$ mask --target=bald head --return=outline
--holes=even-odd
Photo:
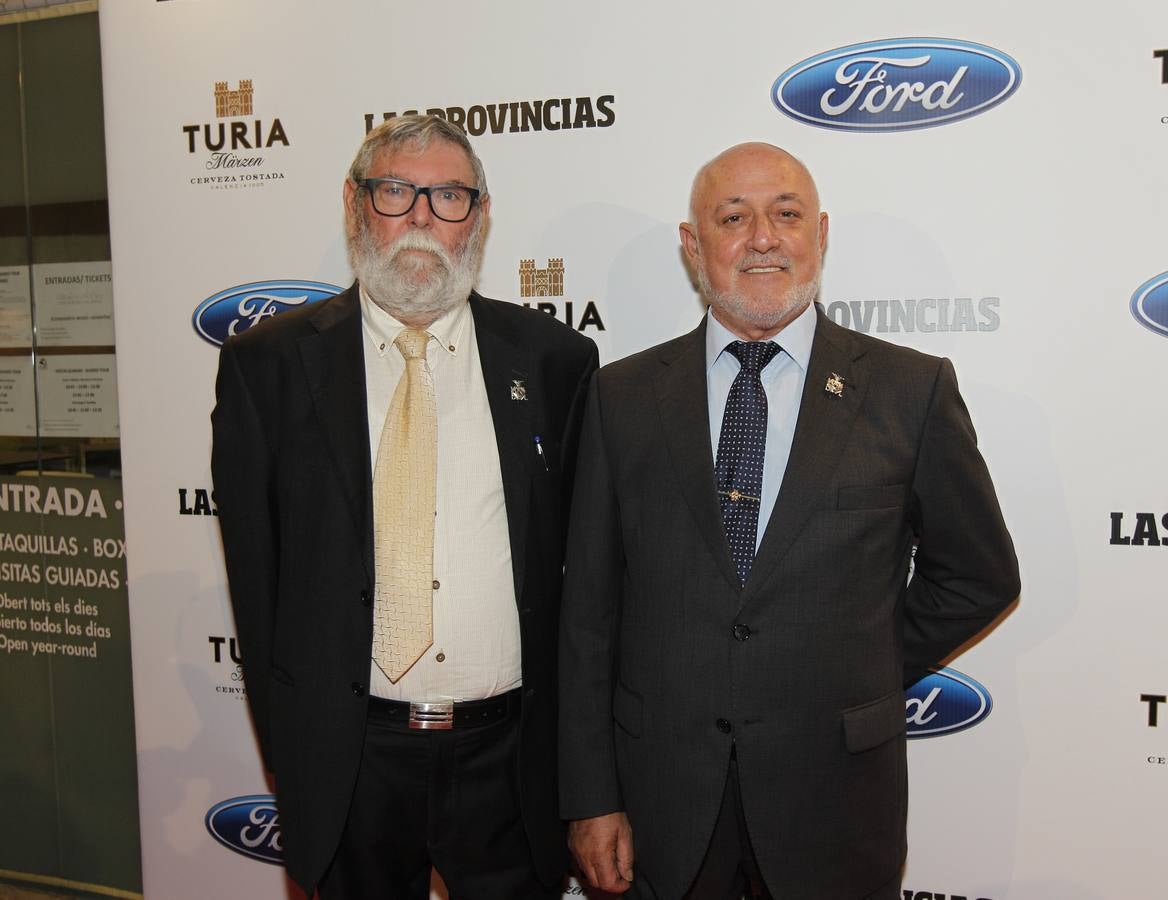
[[[689,207],[690,221],[697,222],[697,210],[707,191],[728,175],[732,175],[740,169],[749,169],[768,163],[787,170],[789,174],[804,182],[804,189],[818,212],[819,202],[817,189],[808,168],[796,157],[780,147],[763,142],[746,142],[729,148],[716,156],[701,167],[695,176],[692,184]]]
[[[691,192],[690,221],[679,226],[683,248],[717,320],[745,340],[764,340],[774,335],[804,311],[818,294],[822,256],[827,240],[828,218],[820,209],[817,188],[806,166],[787,151],[766,143],[740,143],[718,155],[696,174]]]

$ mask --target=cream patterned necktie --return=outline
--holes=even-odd
[[[436,403],[432,375],[425,359],[429,333],[405,328],[394,342],[406,361],[405,371],[397,385],[383,426],[374,473],[374,502],[376,597],[374,621],[373,659],[393,684],[397,682],[432,644],[433,543],[436,502],[437,433]]]

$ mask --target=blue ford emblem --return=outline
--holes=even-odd
[[[992,701],[989,692],[975,680],[953,669],[943,668],[928,675],[919,681],[906,692],[906,712],[907,738],[933,737],[964,730],[977,724],[988,716],[992,708]]]
[[[982,113],[1007,99],[1018,87],[1022,73],[1015,59],[993,48],[960,40],[927,38],[910,38],[866,42],[835,49],[809,58],[781,73],[772,86],[772,99],[778,109],[790,117],[814,126],[849,131],[900,131],[946,124]]]
[[[240,854],[269,863],[282,864],[283,860],[277,809],[273,795],[252,795],[229,799],[218,803],[209,810],[205,818],[205,824],[208,831],[219,843]]]
[[[206,299],[197,307],[193,316],[193,326],[198,334],[213,345],[221,346],[228,337],[241,333],[266,319],[292,308],[316,302],[341,293],[343,288],[320,282],[296,280],[275,280],[245,284],[229,288]]]
[[[1162,336],[1168,337],[1168,271],[1151,279],[1140,286],[1132,296],[1130,306],[1133,316],[1145,327]]]

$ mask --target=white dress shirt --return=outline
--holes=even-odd
[[[427,361],[433,376],[437,414],[437,507],[434,540],[433,644],[395,686],[371,661],[370,693],[380,698],[419,702],[480,699],[503,693],[521,684],[520,634],[504,495],[495,431],[486,391],[470,305],[464,302],[428,327]],[[360,289],[363,330],[371,467],[375,467],[382,428],[394,391],[405,370],[404,358],[392,342],[405,326],[375,303]]]
[[[756,552],[761,543],[781,486],[791,449],[813,342],[817,315],[814,303],[772,338],[783,349],[761,370],[760,377],[767,399],[768,411],[763,478],[756,542]],[[706,343],[706,361],[711,447],[716,458],[724,412],[731,386],[741,367],[739,359],[724,349],[732,342],[742,340],[718,321],[711,308],[707,314]]]

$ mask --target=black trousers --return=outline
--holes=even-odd
[[[743,813],[736,755],[732,753],[721,805],[711,840],[699,871],[683,900],[755,900],[775,900],[763,880],[752,848]],[[901,875],[899,871],[892,880],[875,892],[867,896],[864,900],[900,900]]]
[[[517,758],[519,723],[518,690],[507,718],[486,725],[442,731],[409,729],[407,722],[385,720],[371,708],[362,760],[352,804],[338,851],[319,888],[321,900],[427,900],[431,865],[441,874],[452,900],[536,900],[559,897],[561,886],[544,887],[535,873],[520,811]]]
[[[736,754],[732,753],[721,805],[709,846],[698,873],[684,900],[737,900],[756,897],[772,900],[772,896],[765,888],[750,841],[742,808]]]

